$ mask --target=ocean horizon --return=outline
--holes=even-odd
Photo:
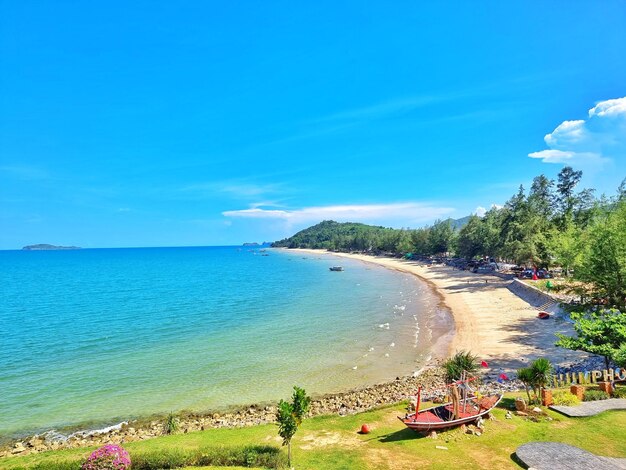
[[[216,410],[238,405],[275,401],[289,396],[293,385],[303,386],[313,395],[338,392],[407,375],[421,368],[429,358],[434,340],[429,325],[441,320],[440,302],[429,286],[410,275],[322,253],[316,254],[251,246],[203,247],[87,248],[78,250],[46,251],[5,250],[0,252],[0,280],[3,286],[0,302],[0,322],[3,340],[0,344],[0,410],[0,435],[9,438],[55,429],[88,429],[167,412]],[[340,263],[346,271],[332,273],[328,268]]]

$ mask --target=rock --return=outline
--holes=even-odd
[[[12,450],[11,451],[12,454],[18,454],[26,451],[26,448],[25,448],[23,443],[22,442],[18,442],[16,443],[15,443]]]
[[[537,407],[536,407],[532,409],[533,414],[534,413],[541,414],[543,412],[541,408]]]
[[[527,407],[525,400],[522,398],[516,398],[515,403],[515,407],[517,411],[522,411],[522,412],[526,411]]]
[[[528,413],[527,413],[523,411],[517,411],[516,414],[518,416],[528,416]]]
[[[437,432],[435,431],[431,431],[428,435],[429,438],[433,439],[437,439],[438,437]]]
[[[512,413],[511,415],[510,411],[507,411],[505,415],[505,419],[512,419]]]

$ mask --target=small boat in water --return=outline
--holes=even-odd
[[[341,266],[334,266],[329,268],[330,271],[344,271],[344,268]]]

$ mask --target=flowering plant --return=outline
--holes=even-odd
[[[82,465],[82,470],[129,470],[131,466],[131,460],[128,452],[121,446],[109,444],[102,447],[94,451]]]

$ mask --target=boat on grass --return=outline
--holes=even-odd
[[[422,410],[419,410],[421,399],[421,386],[418,391],[415,407],[416,412],[398,418],[405,426],[417,432],[441,431],[465,424],[480,424],[480,420],[494,409],[502,398],[502,394],[497,394],[479,397],[474,393],[469,384],[475,377],[468,378],[465,371],[460,380],[446,386],[450,388],[451,401],[443,404]]]
[[[441,431],[465,424],[475,423],[478,419],[482,418],[489,413],[498,404],[503,395],[499,394],[479,398],[472,396],[458,402],[459,411],[455,414],[453,402],[446,403],[441,405],[422,410],[416,413],[410,414],[404,417],[397,417],[410,429],[419,432]]]

